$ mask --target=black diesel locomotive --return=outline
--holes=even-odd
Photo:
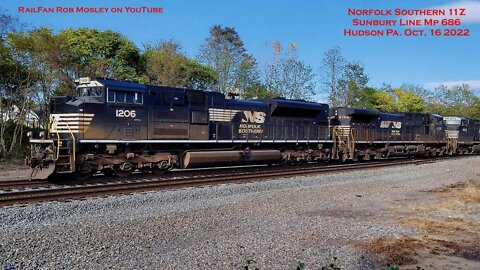
[[[45,179],[52,174],[74,173],[84,177],[96,172],[126,176],[135,170],[162,173],[173,168],[212,167],[226,165],[275,164],[313,161],[375,159],[397,156],[430,156],[450,154],[479,152],[479,121],[461,118],[443,119],[440,115],[412,113],[383,113],[378,111],[347,108],[330,108],[327,104],[279,98],[249,101],[227,98],[221,93],[158,86],[111,80],[81,78],[77,87],[74,98],[54,97],[51,104],[50,124],[47,130],[30,133],[31,155],[28,160],[33,169],[32,178]]]

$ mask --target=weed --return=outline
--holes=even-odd
[[[476,180],[471,180],[467,182],[465,188],[464,188],[462,193],[463,197],[463,199],[469,202],[480,203],[480,181]]]
[[[329,266],[325,267],[325,266],[320,269],[325,270],[341,270],[341,267],[337,265],[338,258],[336,256],[332,258],[333,260],[333,261]]]
[[[306,266],[304,262],[300,261],[298,261],[297,265],[296,270],[301,270],[305,269],[305,265]]]
[[[243,267],[243,270],[258,270],[260,269],[256,266],[257,264],[257,262],[253,260],[246,260],[246,262]]]
[[[375,239],[370,241],[366,243],[361,243],[357,244],[357,247],[379,255],[384,256],[388,268],[392,265],[403,265],[414,264],[418,262],[415,258],[415,250],[424,247],[424,244],[420,241],[416,239],[408,237],[402,237],[398,239],[389,240],[385,239]]]

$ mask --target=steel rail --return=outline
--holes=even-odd
[[[35,203],[63,200],[80,199],[91,197],[122,194],[129,194],[139,192],[156,190],[175,189],[186,187],[192,187],[223,184],[228,183],[241,183],[275,178],[328,173],[355,170],[362,170],[393,166],[428,163],[435,162],[431,160],[397,160],[393,162],[361,163],[323,167],[305,170],[285,170],[229,175],[211,175],[181,179],[163,179],[128,181],[116,183],[101,184],[71,187],[57,187],[49,189],[26,190],[11,192],[0,193],[0,206]]]
[[[141,173],[132,175],[127,178],[121,178],[114,176],[97,175],[87,180],[78,181],[75,177],[53,181],[30,181],[26,179],[10,180],[6,180],[0,181],[0,191],[9,191],[17,189],[23,189],[43,187],[53,187],[77,185],[98,184],[106,184],[114,182],[127,181],[132,181],[163,180],[163,181],[182,178],[186,178],[190,175],[197,175],[201,174],[205,177],[220,177],[225,174],[265,173],[269,171],[281,172],[282,171],[291,171],[310,170],[320,168],[346,166],[342,164],[309,163],[311,164],[295,165],[293,166],[285,165],[281,167],[276,166],[270,167],[265,166],[243,167],[213,168],[199,169],[193,169],[173,171],[159,178],[159,175]],[[396,159],[372,161],[365,161],[362,163],[354,163],[357,164],[373,164],[381,162],[386,163],[402,160],[408,160],[405,158],[396,158]],[[433,159],[434,161],[449,159],[457,159],[463,157],[471,157],[469,156],[445,156],[443,157],[437,157]],[[418,159],[425,163],[430,162],[432,159]]]
[[[35,187],[52,185],[53,184],[45,181],[30,181],[26,179],[22,179],[20,180],[14,180],[0,181],[0,189],[4,190],[5,189],[12,189],[30,187]]]

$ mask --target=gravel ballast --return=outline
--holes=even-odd
[[[248,260],[255,260],[254,266],[264,269],[295,269],[300,262],[304,263],[307,269],[318,269],[331,263],[334,256],[339,258],[337,264],[347,269],[383,269],[379,258],[355,248],[353,243],[379,237],[396,237],[416,233],[399,225],[392,210],[399,205],[408,204],[408,200],[420,192],[479,177],[480,172],[479,157],[466,158],[419,165],[411,165],[362,171],[291,178],[241,184],[233,184],[176,190],[67,202],[60,202],[0,209],[0,270],[9,265],[18,269],[242,269]]]

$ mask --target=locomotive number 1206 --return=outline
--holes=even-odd
[[[132,118],[136,117],[136,113],[135,110],[116,110],[116,114],[115,112],[116,117],[132,117]]]

